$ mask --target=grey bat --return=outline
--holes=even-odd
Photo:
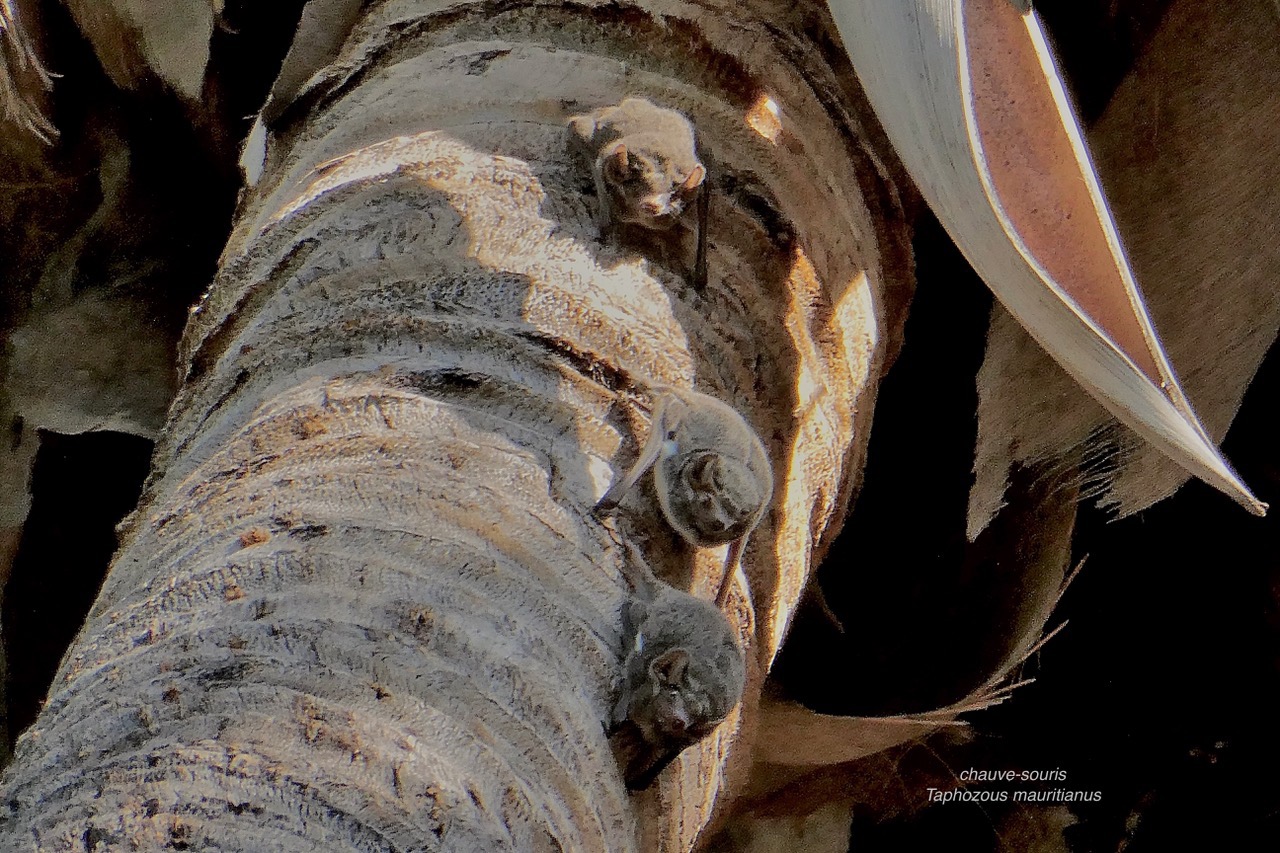
[[[681,751],[710,734],[740,701],[745,683],[745,660],[734,629],[716,605],[661,582],[629,543],[626,576],[635,593],[623,609],[623,629],[629,643],[621,689],[611,722],[611,738],[629,790],[648,788],[660,773]]]
[[[702,547],[731,543],[716,603],[722,606],[749,536],[771,502],[774,476],[765,448],[754,430],[734,408],[711,396],[694,391],[663,386],[657,389],[650,433],[630,471],[611,486],[595,507],[598,512],[610,512],[651,467],[654,472],[655,490],[662,513],[671,527],[687,542]]]

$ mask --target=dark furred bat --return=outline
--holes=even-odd
[[[623,608],[624,635],[629,641],[620,694],[612,716],[611,739],[629,790],[645,790],[679,753],[712,732],[741,699],[745,681],[745,659],[732,626],[716,605],[662,583],[630,544],[625,573],[636,594]]]

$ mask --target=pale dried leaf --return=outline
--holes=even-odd
[[[1258,513],[1265,509],[1231,470],[1201,427],[1166,359],[1132,277],[1036,15],[1022,15],[1006,0],[920,0],[895,4],[846,0],[831,7],[855,69],[892,142],[936,214],[995,295],[1070,375],[1119,418],[1188,469]]]
[[[36,313],[9,334],[11,357],[4,385],[14,409],[32,426],[68,434],[100,430],[113,430],[154,439],[162,423],[174,389],[170,342],[157,332],[147,316],[146,306],[126,297],[90,290],[48,312]]]
[[[880,717],[854,717],[819,714],[797,703],[781,701],[761,701],[755,756],[757,761],[773,764],[803,766],[821,766],[853,761],[926,736],[944,725],[960,725],[947,710],[927,714]]]
[[[1279,152],[1273,131],[1280,118],[1280,19],[1271,0],[1247,0],[1229,7],[1185,1],[1174,4],[1145,55],[1119,89],[1090,135],[1101,173],[1153,317],[1212,438],[1223,438],[1250,382],[1280,328],[1280,291],[1274,284],[1280,261],[1280,197],[1268,190]],[[1141,510],[1174,492],[1187,478],[1186,472],[1123,430],[1038,348],[1005,311],[993,311],[985,361],[979,377],[979,435],[969,513],[970,535],[984,527],[1000,504],[1011,466],[1045,463],[1061,468],[1083,463],[1093,490],[1122,517]]]
[[[271,90],[268,101],[263,110],[262,121],[269,126],[306,89],[313,77],[336,57],[343,42],[357,19],[362,0],[311,0],[304,8],[292,43]]]
[[[187,100],[194,101],[200,98],[216,14],[221,6],[220,0],[68,0],[67,4],[81,30],[93,46],[96,55],[113,82],[125,89],[136,89],[146,71],[151,71]]]

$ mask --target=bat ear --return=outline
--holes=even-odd
[[[619,143],[608,156],[606,163],[606,170],[611,174],[618,177],[624,177],[628,174],[629,168],[629,163],[628,152],[625,144]]]
[[[677,685],[683,682],[689,661],[689,656],[686,650],[678,648],[666,652],[654,660],[650,666],[650,672],[657,681],[665,686]]]
[[[706,174],[706,170],[704,166],[700,164],[693,169],[680,188],[682,192],[688,193],[697,189],[704,181]]]

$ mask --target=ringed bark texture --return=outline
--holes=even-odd
[[[841,518],[861,463],[884,339],[885,254],[901,252],[901,236],[878,219],[886,195],[861,147],[846,87],[796,21],[823,20],[817,8],[768,3],[458,3],[394,0],[369,4],[340,53],[277,124],[263,181],[246,198],[216,281],[193,315],[184,344],[184,384],[156,453],[156,471],[86,626],[61,666],[42,716],[21,739],[3,785],[2,850],[199,849],[304,851],[689,850],[748,763],[752,708],[814,558]],[[753,537],[732,603],[756,673],[742,712],[676,764],[650,794],[628,798],[603,733],[622,656],[620,537],[632,537],[660,570],[707,593],[723,552],[691,553],[660,521],[651,492],[631,496],[613,521],[596,520],[589,509],[639,450],[654,383],[698,388],[738,407],[761,435],[776,467],[775,504]],[[693,291],[672,256],[600,241],[591,176],[567,149],[568,116],[639,94],[692,116],[711,172],[710,279],[704,292]]]

